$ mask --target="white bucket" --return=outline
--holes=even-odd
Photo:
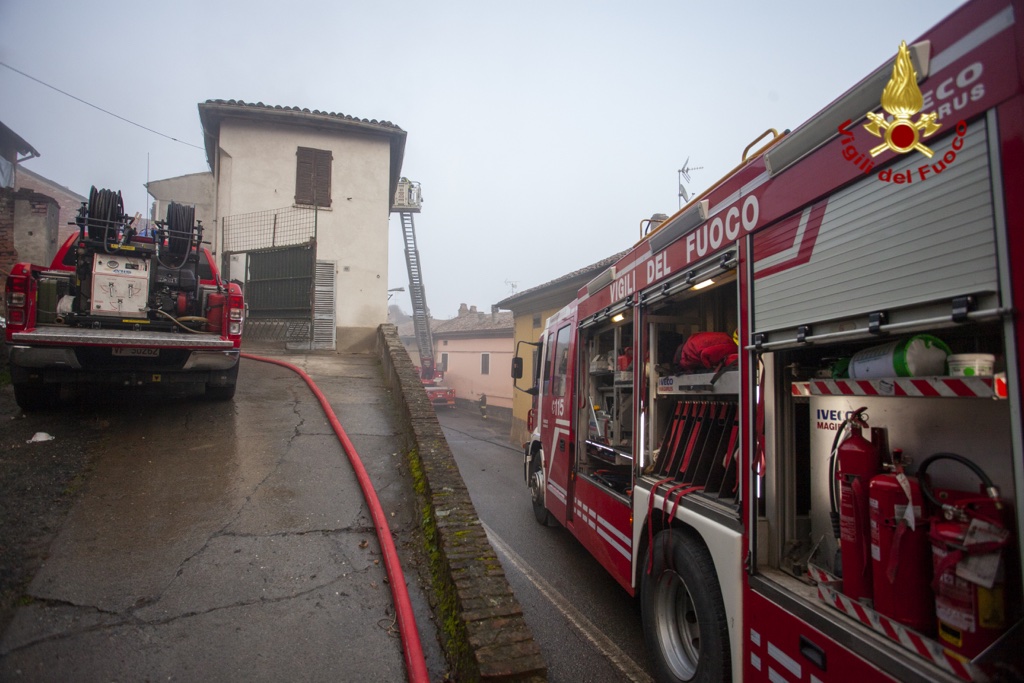
[[[954,376],[990,376],[993,374],[995,358],[992,354],[975,353],[973,354],[957,354],[949,356],[947,360],[949,369],[949,375]]]
[[[862,350],[852,356],[849,366],[849,377],[855,379],[863,379],[917,376],[939,376],[945,374],[947,357],[949,350],[945,343],[934,336],[923,334]]]

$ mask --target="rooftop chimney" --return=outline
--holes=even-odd
[[[458,317],[462,317],[468,314],[468,308],[466,304],[462,303],[459,308]]]

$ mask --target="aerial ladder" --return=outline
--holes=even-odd
[[[422,199],[420,184],[403,177],[398,184],[392,211],[399,213],[403,234],[405,256],[409,279],[409,289],[416,340],[421,361],[420,368],[421,379],[425,381],[433,381],[435,377],[433,340],[430,328],[429,311],[426,302],[415,232],[413,214],[419,213]]]

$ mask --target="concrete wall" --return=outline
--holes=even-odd
[[[14,249],[18,256],[18,261],[48,266],[59,247],[58,238],[58,225],[59,205],[49,197],[26,190],[15,193],[14,206]]]
[[[513,348],[511,338],[498,338],[447,339],[441,338],[436,340],[437,368],[441,365],[442,354],[448,353],[448,364],[445,376],[445,386],[455,389],[457,398],[475,402],[479,400],[481,394],[486,394],[489,407],[505,408],[511,410],[513,401],[510,373]],[[481,356],[484,352],[490,354],[489,373],[485,375],[481,373]]]
[[[227,118],[222,121],[215,173],[217,180],[216,214],[218,218],[295,205],[296,151],[299,146],[332,151],[331,207],[317,209],[318,260],[336,261],[337,287],[336,320],[339,350],[365,350],[373,347],[377,326],[386,321],[388,276],[388,224],[390,205],[390,144],[387,139],[355,134],[340,135],[307,127],[268,124]]]
[[[23,165],[19,165],[16,170],[15,188],[19,190],[30,190],[51,198],[59,207],[56,222],[57,229],[56,246],[59,247],[70,234],[78,233],[79,229],[74,223],[82,203],[87,200],[87,197],[33,172]],[[47,258],[45,262],[49,263],[52,258]]]

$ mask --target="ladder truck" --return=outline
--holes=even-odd
[[[513,359],[515,384],[535,397],[523,468],[537,522],[564,526],[628,593],[638,598],[654,671],[660,681],[1024,681],[1021,530],[1024,523],[1024,436],[1021,387],[1024,376],[1024,78],[1024,4],[1018,0],[970,0],[918,39],[897,47],[876,70],[795,130],[750,144],[737,168],[646,234],[625,255],[579,290],[577,298],[549,319],[536,347],[535,377],[522,378],[523,358]]]
[[[443,372],[436,369],[429,311],[426,301],[416,237],[413,215],[421,210],[422,197],[420,184],[402,177],[398,184],[392,211],[399,213],[403,235],[404,250],[409,280],[409,288],[414,328],[420,360],[420,378],[426,389],[432,404],[453,407],[455,403],[455,391],[443,385]]]

